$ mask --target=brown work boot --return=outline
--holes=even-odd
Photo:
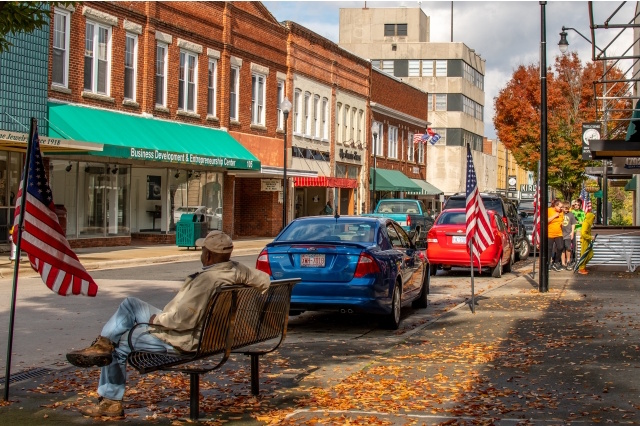
[[[84,349],[69,352],[66,356],[68,361],[72,364],[79,367],[91,367],[95,366],[102,367],[111,364],[112,360],[112,353],[114,349],[114,344],[108,339],[100,335],[92,344],[92,345]]]
[[[98,404],[80,409],[81,414],[91,417],[101,417],[120,418],[124,417],[124,412],[123,408],[122,401],[116,400],[112,400],[105,398],[100,398]]]

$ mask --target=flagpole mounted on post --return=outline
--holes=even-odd
[[[25,208],[26,206],[26,193],[27,179],[23,178],[21,183],[20,212],[19,220],[16,228],[15,223],[13,233],[16,237],[16,256],[14,264],[14,271],[10,312],[10,318],[8,334],[7,353],[5,372],[4,395],[4,400],[8,402],[9,394],[10,372],[15,315],[15,310],[17,295],[17,287],[19,270],[21,255],[21,247]],[[37,130],[37,119],[32,116],[31,120],[29,138],[27,142],[27,149],[23,171],[23,177],[29,175],[31,152],[33,148],[33,142],[34,136]]]
[[[470,300],[471,306],[471,312],[475,314],[475,300],[474,293],[475,295],[474,288],[474,273],[473,268],[474,270],[473,263],[473,249],[471,241],[469,241],[468,244],[470,256],[471,274],[471,302]]]

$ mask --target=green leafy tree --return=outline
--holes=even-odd
[[[13,34],[23,32],[28,33],[47,25],[51,6],[68,6],[76,4],[78,2],[26,2],[9,1],[7,2],[0,2],[0,53],[4,52],[9,49],[12,44],[8,38]]]
[[[601,78],[604,72],[600,64],[591,62],[583,66],[575,52],[568,55],[557,57],[553,68],[547,71],[547,108],[548,184],[562,193],[564,199],[570,199],[579,193],[584,177],[585,167],[593,163],[582,160],[581,123],[597,120],[594,90],[598,90],[601,97],[602,86],[592,84]],[[511,152],[519,165],[527,170],[537,172],[537,165],[540,158],[540,126],[541,104],[540,73],[538,65],[533,64],[526,66],[521,65],[515,70],[511,79],[495,99],[495,111],[494,123],[498,137]],[[610,118],[623,118],[622,110],[631,106],[628,101],[610,101],[606,108],[611,110]],[[622,82],[607,88],[607,93],[624,93],[626,87]],[[622,72],[613,67],[607,74],[608,80],[622,79]],[[619,121],[610,120],[617,123],[621,126]],[[614,133],[612,128],[608,135]]]

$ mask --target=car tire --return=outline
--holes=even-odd
[[[392,297],[391,312],[386,316],[385,320],[385,324],[388,329],[393,330],[397,330],[400,324],[401,308],[401,291],[400,286],[397,282],[394,287]]]
[[[525,240],[521,242],[521,246],[519,252],[518,250],[518,254],[519,260],[524,260],[528,259],[530,252],[530,247],[528,241]]]
[[[503,271],[508,273],[512,272],[512,266],[514,262],[514,256],[516,255],[512,255],[511,257],[510,255],[509,262],[503,267]]]
[[[493,268],[492,273],[492,277],[497,278],[501,278],[503,269],[502,262],[502,257],[500,257],[496,266]]]
[[[429,271],[431,276],[436,276],[438,268],[438,266],[434,264],[429,264]]]
[[[412,302],[412,307],[415,309],[422,309],[427,308],[428,304],[428,296],[430,288],[430,273],[426,268],[421,289],[420,294],[418,298]]]

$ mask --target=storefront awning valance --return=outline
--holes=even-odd
[[[593,139],[589,141],[589,146],[592,157],[593,160],[610,159],[617,157],[640,157],[640,141],[612,140],[597,140]]]
[[[443,194],[443,191],[437,188],[428,182],[418,179],[414,179],[410,179],[416,184],[421,187],[421,191],[416,192],[414,191],[406,191],[409,193],[415,193],[421,195],[438,195]]]
[[[164,162],[179,165],[207,166],[241,170],[261,170],[260,161],[241,144],[225,131],[182,123],[73,105],[49,103],[50,137],[72,140],[88,141],[103,144],[104,148],[99,152],[88,152],[89,155],[137,160]]]
[[[376,174],[376,184],[375,191],[392,191],[415,192],[419,192],[423,189],[415,183],[408,177],[401,172],[396,170],[392,170],[376,168],[375,170]],[[370,168],[370,182],[373,182],[374,169]],[[373,189],[372,183],[369,188]]]
[[[321,176],[315,177],[294,177],[294,186],[299,187],[317,187],[340,188],[357,188],[357,180],[353,179]]]

